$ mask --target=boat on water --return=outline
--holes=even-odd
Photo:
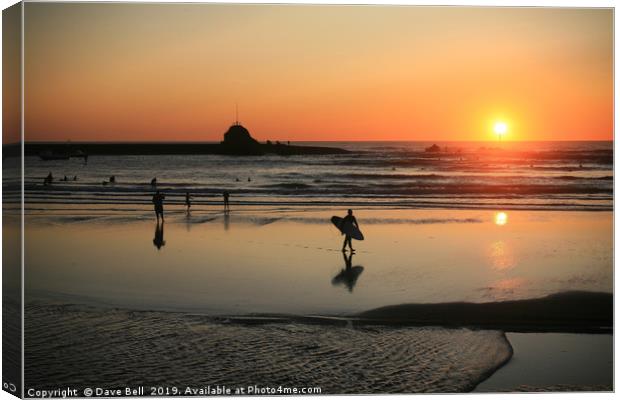
[[[71,157],[69,152],[58,152],[47,150],[46,150],[39,153],[39,157],[43,160],[45,161],[52,160],[67,160]]]

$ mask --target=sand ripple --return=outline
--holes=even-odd
[[[178,313],[120,310],[68,305],[33,304],[26,306],[26,388],[87,387],[92,386],[113,387],[163,385],[191,386],[224,385],[234,387],[259,386],[321,387],[323,393],[376,393],[455,392],[468,391],[511,358],[512,349],[502,332],[461,329],[370,327],[346,327],[286,322],[255,325],[215,322],[209,317]]]

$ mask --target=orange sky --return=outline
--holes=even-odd
[[[613,136],[613,10],[605,9],[499,8],[158,4],[66,4],[25,3],[25,136],[27,140],[118,141],[219,140],[234,118],[235,102],[239,103],[240,121],[260,140],[495,140],[491,127],[494,120],[503,119],[510,125],[506,140],[611,140]]]

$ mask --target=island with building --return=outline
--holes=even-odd
[[[28,142],[24,143],[24,155],[29,156],[38,156],[43,159],[68,159],[72,157],[85,157],[97,155],[192,155],[211,154],[241,156],[256,156],[272,154],[285,156],[294,155],[324,155],[345,154],[350,152],[344,149],[335,147],[296,145],[277,141],[273,142],[269,141],[262,143],[255,139],[245,127],[237,122],[228,129],[220,143],[198,142]],[[17,147],[9,149],[5,147],[5,155],[19,155],[21,149]]]

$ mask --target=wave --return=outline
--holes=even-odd
[[[612,181],[615,177],[607,175],[606,176],[586,177],[575,176],[569,175],[562,175],[564,176],[560,176],[552,177],[552,179],[567,180],[599,180]]]
[[[595,195],[577,196],[551,195],[527,198],[483,195],[477,196],[462,196],[455,198],[441,196],[417,196],[410,198],[388,196],[383,198],[373,195],[365,197],[361,196],[344,198],[340,196],[293,197],[251,196],[234,196],[230,203],[238,210],[248,207],[265,207],[265,211],[283,207],[300,210],[357,208],[404,209],[422,208],[449,209],[556,210],[613,211],[613,195]],[[131,206],[138,207],[151,211],[152,204],[149,198],[136,199],[95,197],[91,198],[73,198],[65,196],[56,197],[27,197],[25,203],[25,213],[41,212],[52,213],[63,210],[75,211],[81,208],[92,211],[107,210],[120,213],[132,210]],[[192,212],[207,212],[219,209],[223,205],[220,199],[205,200],[193,199],[192,204]],[[183,196],[179,195],[176,200],[166,199],[167,210],[184,209]],[[3,207],[4,211],[19,210],[20,198],[5,202]]]
[[[305,193],[350,195],[361,194],[385,194],[404,195],[449,194],[459,195],[487,193],[492,194],[534,194],[567,193],[577,194],[582,193],[613,193],[613,179],[602,178],[594,179],[568,179],[562,176],[556,179],[564,183],[533,183],[521,178],[513,182],[507,177],[470,180],[461,178],[436,177],[423,177],[422,181],[412,180],[400,181],[402,177],[358,181],[350,179],[340,182],[322,180],[313,184],[301,182],[279,182],[229,189],[225,187],[168,183],[159,185],[157,189],[173,194],[184,194],[189,190],[194,194],[220,195],[224,192],[250,194],[288,194]],[[26,194],[95,192],[100,193],[152,194],[154,190],[151,186],[123,184],[117,184],[105,186],[83,184],[79,185],[61,184],[46,187],[42,185],[27,183],[25,187]]]
[[[147,157],[125,156],[93,157],[88,164],[68,161],[46,162],[28,156],[25,161],[25,196],[27,204],[87,203],[98,204],[149,204],[154,189],[149,182],[156,175],[158,179],[157,189],[166,192],[166,204],[179,204],[186,191],[190,191],[197,205],[217,204],[224,190],[230,192],[232,201],[241,204],[253,204],[253,198],[264,204],[272,196],[274,204],[358,203],[370,205],[374,201],[388,206],[437,207],[440,203],[447,208],[506,206],[514,202],[516,207],[545,207],[544,201],[555,210],[564,207],[568,209],[600,207],[612,208],[613,190],[613,151],[603,148],[608,143],[545,143],[528,145],[537,151],[509,151],[470,143],[468,151],[449,145],[450,152],[426,153],[420,143],[348,143],[355,152],[345,155],[285,157],[279,156],[251,157],[209,156],[157,156]],[[20,181],[13,179],[2,181],[7,204],[19,202]],[[50,186],[43,186],[43,178],[51,172],[55,177],[80,175],[77,181],[56,181]],[[116,183],[107,182],[112,175],[116,175]]]

